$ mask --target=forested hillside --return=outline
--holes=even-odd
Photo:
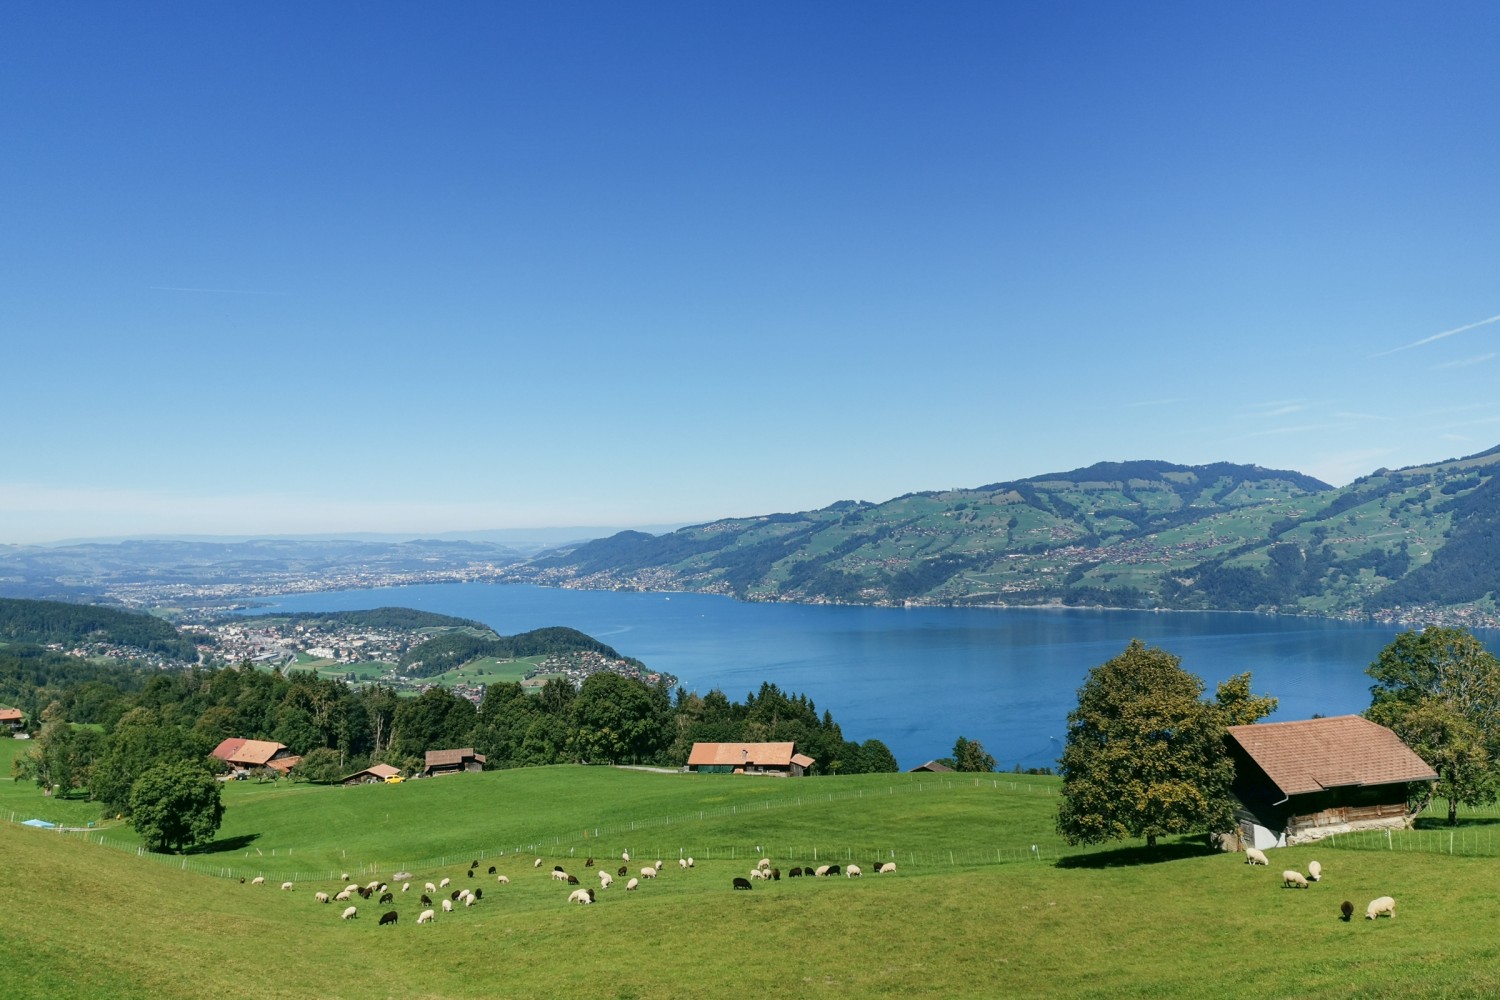
[[[452,633],[435,637],[414,647],[402,656],[400,664],[403,673],[419,677],[437,676],[481,657],[517,658],[577,652],[593,652],[613,660],[621,660],[638,667],[644,666],[640,661],[624,657],[611,647],[575,629],[554,626],[533,630],[516,635],[487,638],[461,633]]]
[[[0,598],[0,642],[73,645],[84,644],[125,647],[186,662],[196,661],[197,652],[193,641],[185,638],[170,623],[146,614],[93,605]]]
[[[1185,466],[1153,461],[1112,463],[972,489],[908,494],[880,504],[846,501],[815,511],[716,521],[656,537],[632,531],[551,553],[510,571],[511,578],[572,586],[684,589],[730,594],[743,599],[865,603],[1062,604],[1191,609],[1274,610],[1324,614],[1390,614],[1397,609],[1467,607],[1491,614],[1500,578],[1500,448],[1434,465],[1376,472],[1338,489],[1299,473],[1228,464]]]

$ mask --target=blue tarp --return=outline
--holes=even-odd
[[[40,828],[55,828],[56,824],[39,819],[30,819],[23,822],[22,825]]]

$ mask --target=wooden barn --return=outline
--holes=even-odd
[[[797,753],[793,742],[771,743],[694,743],[687,764],[687,770],[703,773],[757,774],[787,776],[802,776],[814,762],[813,758]]]
[[[422,774],[427,777],[470,771],[482,771],[487,758],[472,748],[461,749],[431,750],[425,752],[425,764]]]
[[[1416,785],[1437,780],[1436,772],[1390,730],[1356,715],[1329,718],[1228,727],[1226,743],[1237,768],[1233,790],[1240,843],[1260,848],[1311,842],[1332,834],[1367,829],[1410,827],[1412,819],[1408,806]]]
[[[249,770],[260,767],[268,767],[285,775],[301,758],[283,744],[276,742],[236,738],[224,739],[210,754],[223,761],[235,770]]]
[[[360,771],[340,779],[340,783],[347,786],[384,783],[386,779],[400,774],[401,769],[387,764],[375,764]]]
[[[932,760],[910,769],[910,773],[952,773],[955,769],[936,760]]]

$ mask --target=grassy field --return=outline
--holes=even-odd
[[[473,685],[520,682],[528,672],[535,669],[546,656],[536,656],[517,659],[485,657],[471,661],[458,668],[430,678],[432,682],[445,686],[461,683]]]
[[[360,789],[231,785],[220,849],[184,859],[143,858],[81,837],[0,824],[0,890],[9,919],[0,920],[0,953],[9,997],[848,997],[913,996],[960,997],[1492,996],[1500,992],[1494,884],[1500,859],[1319,846],[1271,852],[1271,871],[1185,844],[1167,844],[1149,861],[1139,849],[1070,854],[1048,839],[1056,779],[920,780],[905,775],[795,781],[545,767]],[[389,907],[356,899],[360,916],[347,922],[311,896],[343,886],[337,878],[299,879],[293,892],[279,892],[276,873],[347,852],[357,882],[355,855],[389,875],[384,859],[451,855],[444,864],[412,865],[415,886]],[[750,893],[729,889],[761,845],[786,870],[817,843],[869,865],[890,848],[918,852],[892,875],[757,883]],[[658,852],[669,860],[665,874],[628,893],[618,883],[587,907],[566,904],[567,888],[546,874],[558,862],[597,887],[581,856],[589,851],[615,869],[623,844],[632,847],[631,874]],[[416,926],[422,883],[444,877],[485,890],[480,904]],[[1396,920],[1341,922],[1337,905],[1385,894],[1398,899]],[[1052,857],[996,861],[962,855],[1034,838]],[[219,864],[248,872],[246,852],[268,875],[262,887],[181,867]],[[1303,868],[1316,856],[1326,878],[1305,891],[1280,888],[1280,868]],[[672,863],[675,845],[695,854],[696,868],[685,872]],[[545,845],[517,853],[511,841],[529,836]],[[387,908],[401,916],[395,927],[377,925]]]

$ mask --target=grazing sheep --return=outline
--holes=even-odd
[[[1268,866],[1269,863],[1266,855],[1260,850],[1253,847],[1245,847],[1246,864]]]
[[[264,877],[258,876],[251,880],[251,885],[263,885],[265,881]]]
[[[772,864],[769,858],[761,858],[757,863],[757,867],[761,869],[769,869]]]
[[[447,886],[451,883],[451,879],[445,877],[439,882],[438,887],[439,889],[448,887]]]
[[[379,925],[383,926],[387,924],[396,924],[398,921],[398,912],[393,910],[387,912],[380,917]]]
[[[471,894],[473,898],[477,900],[482,898],[483,892],[482,888],[478,888]]]
[[[828,875],[830,869],[830,865],[822,865],[815,868],[814,875],[817,877],[824,877]]]
[[[510,879],[509,881],[508,877],[502,874],[497,876],[497,883],[502,884],[509,884]]]
[[[538,869],[543,863],[543,859],[539,857],[535,859],[533,867]]]
[[[462,894],[462,890],[455,890],[451,892],[449,898],[455,901],[459,899]]]
[[[733,890],[752,890],[752,885],[748,879],[736,876],[733,880]]]
[[[1371,901],[1366,908],[1366,919],[1374,920],[1382,914],[1394,919],[1395,900],[1389,896],[1382,896]]]
[[[455,901],[469,897],[473,894],[469,890],[465,889],[456,893],[454,897]]]
[[[420,898],[421,905],[429,908],[432,904],[432,900],[425,892]]]
[[[496,874],[496,866],[489,866],[488,870],[488,874],[492,875]]]
[[[665,868],[663,860],[658,859],[653,867],[655,867],[659,873]]]
[[[846,867],[845,873],[846,878],[858,877],[862,876],[862,871],[858,865],[851,864]]]
[[[687,868],[695,868],[695,863],[694,858],[690,856],[687,859]]]
[[[389,890],[389,886],[386,882],[381,882],[378,887],[378,891],[383,893]]]
[[[409,891],[410,886],[410,882],[403,882],[402,887],[402,893]]]
[[[800,867],[793,867],[788,874],[788,878],[795,878],[802,877],[803,873],[803,869]]]
[[[1350,922],[1354,908],[1354,904],[1350,901],[1345,900],[1340,906],[1341,918],[1345,923]]]
[[[471,861],[470,871],[479,867],[479,862],[477,859]]]
[[[566,881],[567,877],[568,877],[566,873],[560,870],[554,870],[551,874],[551,879],[561,881]]]
[[[1294,870],[1287,870],[1282,872],[1283,878],[1283,887],[1293,887],[1308,888],[1308,881],[1298,872]]]
[[[829,876],[836,876],[840,874],[841,870],[840,866],[835,864],[836,865],[830,865],[826,874]]]
[[[345,886],[345,891],[352,893],[358,892],[361,887],[359,885],[351,883]]]
[[[768,878],[768,873],[760,868],[752,868],[749,872],[749,878],[752,880],[763,880]]]
[[[639,880],[633,877],[629,879],[626,885],[626,891],[634,891],[639,885]]]
[[[771,878],[774,881],[779,881],[781,877],[781,872],[779,868],[775,868],[773,867],[770,872]]]
[[[572,892],[568,897],[568,902],[572,903],[589,904],[594,901],[590,890],[583,889],[579,889]]]
[[[563,866],[559,865],[555,865],[553,869],[554,872],[561,872],[565,870]]]
[[[340,881],[346,882],[350,879],[349,873],[345,872],[340,875]]]
[[[877,874],[893,873],[897,870],[895,862],[887,862],[880,865],[877,870]]]
[[[239,879],[239,883],[241,884],[245,884],[246,880],[242,875]]]
[[[346,920],[353,919],[357,916],[357,907],[352,905],[344,910],[340,919]]]
[[[444,913],[451,913],[453,909],[453,903],[451,899],[444,898],[441,902],[441,907]]]
[[[590,855],[586,860],[584,864],[585,867],[593,867],[595,863],[594,859]]]
[[[597,873],[599,878],[601,889],[606,889],[613,883],[613,877],[607,872],[601,870]]]
[[[474,878],[474,871],[475,870],[471,869],[466,872],[468,878]]]
[[[679,869],[686,870],[688,866],[686,858],[680,858],[678,864],[679,862]]]
[[[283,891],[294,891],[294,883],[291,881],[286,881],[281,884],[280,889]]]
[[[628,875],[628,866],[622,865],[617,871],[617,877],[624,877]]]
[[[327,904],[330,900],[329,894],[325,892],[319,891],[314,896],[316,902]]]
[[[624,851],[626,852],[622,852],[621,860],[627,863],[630,861],[630,857],[628,851]]]
[[[1308,877],[1310,881],[1321,881],[1321,866],[1318,861],[1314,860],[1309,862],[1308,867]]]
[[[429,908],[422,911],[418,918],[417,923],[419,924],[430,923],[434,920],[435,914],[434,910]]]
[[[337,901],[346,902],[350,900],[353,894],[346,889],[340,892],[333,897]]]
[[[465,907],[472,907],[477,902],[476,898],[471,895],[463,897]]]
[[[570,874],[566,876],[566,880],[569,885],[579,885],[579,879],[575,876]]]
[[[430,894],[438,892],[438,887],[434,883],[430,882],[425,883],[425,891]]]
[[[356,891],[363,899],[369,899],[373,891],[365,887],[359,887]]]
[[[391,891],[386,891],[379,897],[378,902],[382,904],[392,903],[394,899],[394,895]]]
[[[640,869],[640,874],[643,879],[651,879],[657,876],[657,870],[653,867],[647,866]]]

